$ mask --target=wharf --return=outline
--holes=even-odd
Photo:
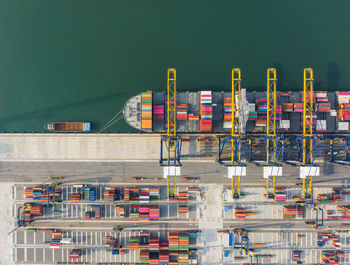
[[[56,161],[107,162],[122,161],[126,162],[153,161],[159,161],[160,153],[160,144],[161,134],[0,134],[0,161]],[[214,158],[216,154],[215,142],[207,143],[194,142],[183,142],[182,149],[182,155],[184,160],[191,155],[191,159],[204,159],[210,157]]]

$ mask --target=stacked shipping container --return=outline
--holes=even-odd
[[[156,120],[164,120],[164,105],[153,105],[153,119]]]
[[[145,92],[141,93],[141,129],[146,131],[147,132],[151,132],[152,130],[152,92],[150,91]]]
[[[201,91],[200,94],[200,112],[201,116],[200,125],[200,132],[211,132],[212,126],[212,92],[210,91]]]

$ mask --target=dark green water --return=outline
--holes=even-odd
[[[165,90],[167,67],[177,67],[178,90],[197,89],[230,90],[230,72],[233,66],[241,68],[243,77],[242,86],[252,90],[265,88],[266,67],[277,66],[280,89],[302,89],[302,73],[304,66],[314,67],[317,89],[335,89],[350,87],[350,22],[349,18],[350,0],[322,1],[297,1],[227,0],[213,1],[119,0],[102,1],[80,0],[25,0],[0,0],[0,132],[42,132],[45,124],[54,121],[91,121],[96,132],[119,111],[128,98],[146,89]],[[126,132],[133,131],[122,121],[108,130],[116,132]]]

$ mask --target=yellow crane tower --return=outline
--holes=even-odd
[[[277,94],[276,90],[277,80],[276,68],[267,68],[267,107],[266,140],[266,163],[267,167],[272,166],[276,163],[276,116]],[[265,176],[266,178],[266,196],[269,197],[269,174]],[[275,194],[275,185],[276,177],[277,176],[273,175],[273,197]],[[269,171],[272,173],[274,172]]]
[[[218,136],[218,155],[217,162],[227,167],[228,169],[227,175],[231,180],[231,196],[237,199],[240,197],[241,193],[240,185],[242,176],[246,176],[246,165],[242,161],[244,157],[246,143],[246,139],[242,137],[241,131],[241,109],[242,105],[241,100],[241,70],[238,68],[234,68],[232,71],[232,81],[231,104],[232,109],[231,116],[231,134],[229,137],[228,135]],[[237,179],[236,192],[235,189],[235,177]]]
[[[169,68],[167,71],[167,130],[167,135],[161,138],[160,163],[161,166],[164,166],[164,175],[167,179],[167,192],[168,198],[173,198],[176,194],[176,176],[180,175],[180,170],[181,162],[180,164],[181,146],[181,137],[177,136],[176,131],[176,68]],[[170,193],[170,178],[173,177],[174,190]],[[162,150],[165,149],[165,151]]]
[[[241,162],[241,70],[238,68],[234,68],[232,71],[232,92],[231,97],[232,103],[231,101],[232,106],[231,119],[232,124],[231,133],[231,164],[234,165],[235,163],[240,164]],[[240,197],[240,174],[237,177],[237,190],[236,197]],[[232,176],[231,181],[231,196],[234,197],[234,179]],[[235,159],[235,151],[237,154],[237,159]]]
[[[313,160],[313,116],[314,108],[313,103],[314,105],[313,98],[313,85],[314,77],[312,68],[305,68],[304,71],[303,94],[303,147],[302,162],[303,166],[307,165],[312,164]],[[303,180],[303,198],[311,197],[312,187],[312,176],[306,176]],[[309,189],[307,192],[306,183],[308,177],[309,183]]]

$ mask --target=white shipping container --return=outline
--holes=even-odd
[[[211,95],[212,93],[212,91],[201,91],[201,95]]]
[[[223,126],[223,128],[227,129],[228,128],[232,128],[232,123],[230,122],[224,121]]]
[[[348,131],[349,129],[349,122],[338,122],[338,130],[341,131]]]
[[[65,244],[70,244],[72,240],[72,238],[62,238],[60,242],[60,243]]]
[[[290,120],[280,120],[280,128],[283,129],[289,129],[290,127]]]
[[[316,97],[318,98],[323,97],[327,97],[327,93],[316,93]]]
[[[255,111],[256,110],[255,107],[255,103],[249,103],[248,106],[248,110],[251,111]]]
[[[331,110],[330,112],[330,116],[337,116],[337,114],[336,110]]]
[[[326,130],[327,127],[326,126],[327,122],[326,124],[326,120],[316,120],[316,130]]]

